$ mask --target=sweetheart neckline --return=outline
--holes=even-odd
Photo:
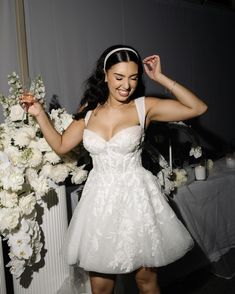
[[[84,131],[88,131],[93,133],[98,137],[100,138],[107,143],[111,141],[119,134],[126,130],[133,128],[138,127],[142,128],[141,125],[132,125],[134,126],[130,126],[122,129],[115,133],[111,138],[107,140],[100,135],[96,132],[90,129],[86,128],[85,127]]]

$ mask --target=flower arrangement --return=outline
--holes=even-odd
[[[176,129],[180,130],[186,134],[189,138],[191,142],[191,148],[189,152],[189,155],[192,156],[197,159],[198,158],[202,156],[202,149],[199,143],[198,137],[197,136],[193,129],[188,125],[181,121],[177,122],[171,122],[168,124],[170,129]]]
[[[145,142],[145,149],[150,155],[151,159],[154,163],[159,165],[159,170],[155,173],[161,185],[163,192],[168,196],[172,196],[172,192],[177,188],[187,183],[190,177],[188,173],[190,169],[185,169],[183,165],[175,166],[172,161],[172,144],[171,135],[172,130],[182,131],[189,138],[190,144],[189,156],[197,159],[202,156],[202,149],[200,145],[199,140],[196,134],[192,128],[188,125],[181,121],[179,122],[170,122],[166,124],[160,124],[163,130],[160,134],[153,136],[154,140],[151,144],[149,141]],[[159,142],[164,142],[165,136],[168,143],[168,148],[169,162],[165,159],[163,155],[156,149],[155,144],[159,145]]]
[[[65,156],[61,157],[54,152],[43,137],[39,127],[35,119],[29,115],[27,117],[19,102],[19,98],[23,92],[22,84],[17,74],[14,72],[8,76],[9,96],[0,95],[0,102],[3,108],[5,120],[0,126],[0,233],[7,242],[9,249],[9,253],[10,261],[7,265],[14,276],[20,277],[26,268],[40,261],[41,257],[41,252],[43,245],[41,241],[41,229],[37,221],[37,205],[43,206],[45,203],[42,198],[57,184],[65,181],[70,175],[72,183],[79,184],[86,180],[87,172],[83,166],[77,166],[78,150],[74,150]],[[72,121],[72,116],[63,109],[57,109],[48,114],[58,132],[62,134]],[[45,88],[42,80],[39,75],[31,84],[30,88],[33,92],[37,100],[45,107],[44,96],[45,98]]]

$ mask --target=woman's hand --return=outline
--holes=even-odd
[[[43,107],[42,107],[41,103],[39,103],[31,93],[25,92],[24,92],[20,98],[20,102],[23,109],[30,114],[36,117],[43,111]]]
[[[143,60],[144,68],[146,73],[149,77],[151,79],[155,81],[158,81],[158,78],[161,74],[161,68],[160,57],[157,55],[154,55],[147,57]]]

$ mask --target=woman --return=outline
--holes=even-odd
[[[65,247],[66,256],[69,264],[77,264],[89,272],[92,289],[92,293],[112,293],[115,281],[115,275],[121,273],[135,272],[136,281],[141,293],[159,294],[160,290],[157,281],[156,268],[171,263],[185,254],[194,245],[191,237],[185,228],[175,215],[162,194],[160,186],[155,177],[141,166],[141,146],[144,136],[144,131],[152,121],[176,121],[189,119],[201,115],[207,110],[207,106],[198,97],[181,85],[165,76],[161,71],[160,57],[156,55],[150,56],[141,61],[137,51],[130,46],[117,46],[109,47],[98,60],[96,68],[92,76],[88,79],[87,88],[81,103],[81,109],[67,130],[61,135],[56,132],[40,104],[36,102],[27,105],[27,95],[22,96],[22,103],[29,113],[35,116],[47,141],[58,154],[65,154],[82,141],[85,147],[89,151],[93,161],[93,167],[86,182],[81,199],[73,215],[68,231]],[[144,97],[144,89],[142,81],[143,66],[148,77],[166,88],[174,95],[176,99],[161,99],[154,97]]]

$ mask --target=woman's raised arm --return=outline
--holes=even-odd
[[[65,131],[62,135],[56,131],[49,118],[47,114],[40,103],[34,101],[29,104],[26,96],[22,95],[21,102],[24,108],[27,112],[35,117],[39,125],[44,137],[48,143],[55,152],[60,155],[64,154],[68,152],[78,145],[82,140],[85,124],[83,119],[78,120],[74,120]]]
[[[161,69],[160,59],[158,55],[154,55],[144,59],[143,61],[146,74],[153,80],[161,85],[166,88],[175,96],[176,100],[170,99],[162,99],[150,97],[146,99],[147,103],[147,117],[149,121],[153,120],[164,121],[177,121],[189,119],[200,115],[207,111],[207,105],[199,98],[193,93],[189,90],[175,81],[162,74]]]

